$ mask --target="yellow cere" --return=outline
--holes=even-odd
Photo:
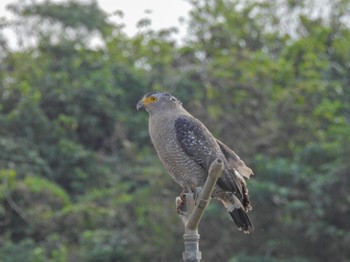
[[[157,98],[153,96],[152,96],[145,98],[143,101],[144,105],[146,105],[146,106],[152,103],[157,101]]]

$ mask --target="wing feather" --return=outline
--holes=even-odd
[[[184,152],[203,168],[207,173],[209,170],[209,168],[212,162],[217,158],[215,150],[216,143],[215,139],[202,123],[198,120],[189,116],[181,115],[175,121],[175,131],[177,139]]]
[[[189,116],[181,115],[175,120],[175,130],[177,139],[184,152],[190,157],[208,173],[211,163],[218,157],[226,157],[217,141],[200,121]],[[239,178],[235,173],[235,168],[230,167],[229,162],[224,160],[226,166],[222,176],[218,179],[217,184],[219,187],[226,191],[233,192],[241,202],[244,202],[244,186],[246,185],[241,183],[243,178]]]
[[[244,177],[249,179],[251,175],[254,175],[252,169],[245,165],[244,161],[242,161],[238,155],[226,145],[222,142],[220,140],[216,140],[229,165],[234,169],[237,170],[238,173]]]

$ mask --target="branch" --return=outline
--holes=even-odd
[[[14,211],[18,214],[21,219],[29,225],[30,225],[30,223],[28,219],[26,218],[26,214],[22,211],[21,207],[13,200],[9,187],[8,178],[9,176],[8,171],[6,177],[5,176],[3,180],[4,182],[5,199],[6,197],[7,202],[12,209]],[[3,223],[2,221],[1,223]]]
[[[198,187],[195,192],[185,193],[185,199],[186,207],[183,213],[179,214],[185,226],[184,242],[185,246],[185,252],[183,252],[183,260],[186,262],[199,262],[201,259],[201,253],[199,250],[199,240],[198,227],[205,209],[207,207],[212,195],[215,186],[218,179],[222,173],[224,167],[221,159],[217,158],[210,166],[209,173],[203,188]],[[182,199],[177,196],[176,201],[177,204],[181,203]]]
[[[223,164],[221,159],[216,159],[211,165],[209,170],[209,174],[205,183],[202,191],[198,197],[194,209],[190,215],[186,224],[184,225],[190,230],[196,230],[198,227],[205,209],[208,205],[209,202],[216,183],[223,170]]]

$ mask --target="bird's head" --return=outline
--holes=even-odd
[[[181,102],[178,99],[171,95],[167,93],[159,92],[151,92],[145,95],[144,95],[142,99],[137,103],[137,110],[142,109],[144,109],[150,113],[154,113],[159,111],[163,111],[169,109],[176,108],[180,106],[181,106]]]

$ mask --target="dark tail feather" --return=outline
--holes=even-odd
[[[247,214],[243,209],[239,208],[240,209],[234,209],[233,211],[229,212],[232,218],[237,226],[239,230],[243,230],[245,234],[246,233],[249,233],[254,231],[254,228]]]

